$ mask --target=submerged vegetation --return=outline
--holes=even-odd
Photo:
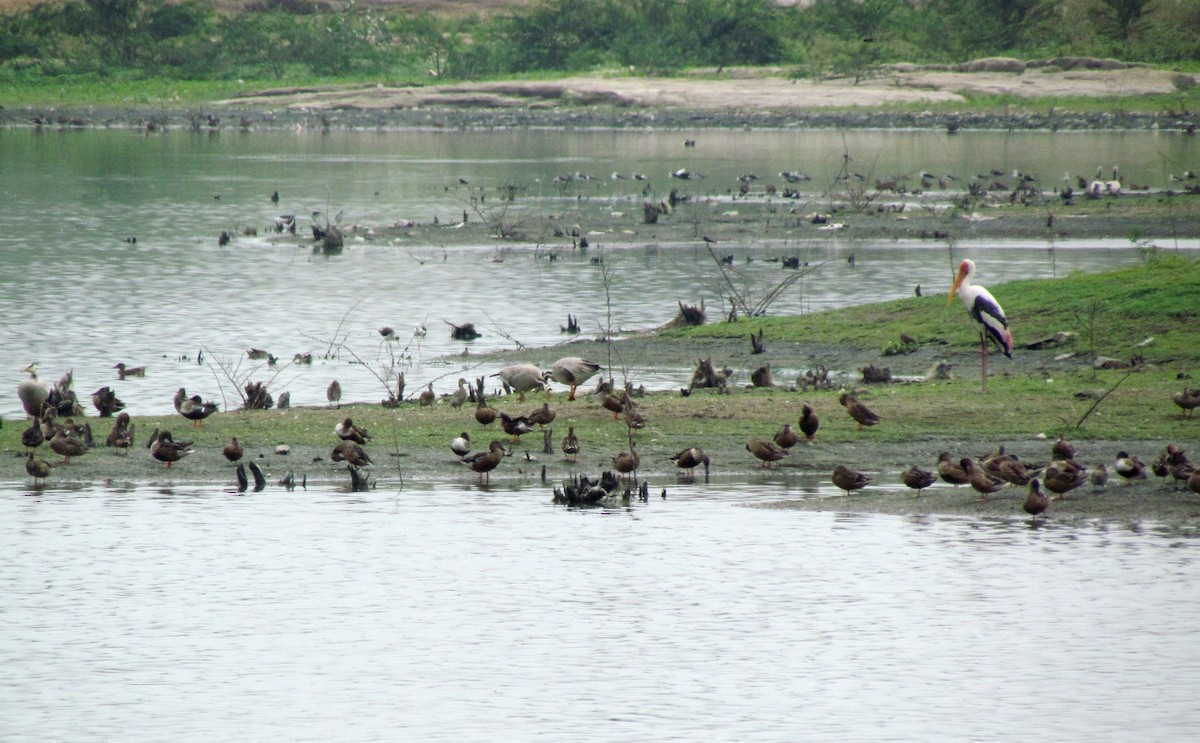
[[[846,76],[860,82],[887,64],[903,62],[946,64],[999,55],[1051,60],[1053,66],[1069,66],[1077,56],[1110,57],[1175,66],[1180,72],[1175,105],[1185,109],[1196,102],[1195,60],[1200,58],[1200,0],[1169,2],[1110,0],[935,1],[918,3],[901,0],[825,0],[787,5],[770,0],[565,0],[489,5],[487,13],[414,11],[378,3],[283,0],[237,4],[198,0],[52,0],[0,16],[0,91],[10,102],[113,95],[132,85],[123,101],[143,95],[181,101],[219,97],[234,85],[273,84],[304,85],[352,81],[399,84],[620,70],[621,74],[672,74],[689,69],[771,65],[795,77]],[[185,81],[205,81],[201,86],[174,84]]]

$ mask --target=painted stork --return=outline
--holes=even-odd
[[[951,303],[955,294],[963,301],[973,318],[981,324],[981,349],[982,391],[987,392],[987,370],[988,340],[995,342],[1006,357],[1012,358],[1013,340],[1008,321],[1000,305],[986,288],[972,284],[972,278],[975,273],[975,264],[971,259],[965,259],[961,263],[950,293],[947,300],[947,306]]]

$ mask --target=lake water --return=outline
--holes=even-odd
[[[324,389],[336,377],[347,401],[379,401],[385,395],[376,375],[402,350],[409,395],[432,379],[438,392],[448,392],[463,371],[470,377],[496,371],[456,357],[466,346],[450,340],[447,323],[474,322],[485,336],[469,345],[472,352],[560,343],[568,312],[594,337],[607,322],[604,280],[589,254],[567,251],[556,262],[539,259],[535,248],[498,243],[445,247],[432,227],[398,245],[353,242],[340,257],[314,256],[309,248],[247,237],[221,249],[216,235],[248,226],[263,229],[282,213],[298,214],[302,232],[312,211],[344,212],[344,224],[383,226],[411,218],[423,224],[459,221],[467,198],[461,179],[492,194],[504,183],[521,187],[514,211],[569,214],[578,197],[611,202],[617,227],[640,228],[641,183],[630,178],[636,170],[648,175],[656,199],[676,184],[666,174],[683,167],[706,176],[685,186],[697,194],[727,199],[740,173],[753,172],[773,181],[780,170],[804,171],[814,180],[794,184],[815,199],[832,186],[844,153],[852,153],[851,170],[883,177],[929,173],[967,178],[995,170],[1037,173],[1050,189],[1063,172],[1087,175],[1119,163],[1125,181],[1165,188],[1169,174],[1199,168],[1200,146],[1194,138],[1147,132],[1033,133],[977,132],[952,138],[940,132],[730,131],[499,131],[169,132],[152,136],[133,130],[71,131],[0,130],[0,183],[6,206],[0,213],[0,314],[0,343],[8,358],[0,394],[0,416],[20,416],[14,390],[21,366],[35,360],[49,382],[72,368],[80,394],[110,384],[135,414],[167,414],[178,386],[231,407],[240,401],[216,363],[290,393],[293,404],[324,404]],[[721,245],[737,256],[739,281],[767,288],[779,280],[779,266],[760,259],[788,254],[827,264],[776,301],[771,312],[799,312],[911,295],[917,283],[936,292],[948,287],[950,258],[942,243],[861,242],[823,237]],[[605,253],[611,290],[612,328],[648,329],[671,319],[680,300],[721,308],[722,279],[703,245],[611,244],[593,240]],[[1140,259],[1128,240],[1059,242],[1051,252],[1042,242],[958,244],[956,255],[980,258],[984,283],[1118,266]],[[316,353],[313,367],[292,366],[279,373],[244,358],[248,348],[264,348],[287,362],[297,353]],[[642,380],[651,387],[675,387],[688,371],[648,369]],[[119,361],[150,368],[146,379],[117,382],[112,366]],[[556,187],[554,176],[581,172],[598,179]],[[402,342],[386,348],[375,329],[395,326]],[[352,351],[324,361],[335,337]],[[430,330],[419,342],[410,335],[419,322]],[[1195,237],[1169,246],[1196,249]],[[207,349],[207,366],[194,363],[200,349]],[[685,135],[698,139],[695,149],[681,146]]]
[[[7,741],[414,740],[694,741],[889,740],[1181,740],[1193,738],[1200,722],[1192,681],[1200,671],[1200,606],[1196,536],[1142,524],[1068,526],[1017,519],[909,518],[746,508],[786,497],[829,495],[810,482],[761,480],[749,484],[671,485],[668,496],[624,509],[574,511],[551,505],[547,488],[526,483],[476,486],[419,484],[401,491],[354,494],[332,489],[236,495],[215,487],[0,491],[0,613],[0,737]]]
[[[482,489],[459,480],[356,495],[333,489],[234,495],[218,485],[28,489],[28,482],[0,482],[0,738],[6,741],[151,740],[797,740],[1174,740],[1194,737],[1200,718],[1191,681],[1200,671],[1195,535],[1144,524],[1036,525],[1026,520],[914,519],[747,508],[783,498],[833,496],[813,478],[764,478],[680,487],[627,509],[575,511],[552,506],[545,486],[507,481]],[[1120,165],[1123,178],[1157,187],[1197,160],[1195,140],[1151,133],[1039,133],[697,132],[698,148],[682,150],[683,133],[574,131],[141,134],[130,131],[39,132],[0,129],[0,310],[6,363],[0,415],[21,417],[14,391],[21,365],[36,360],[50,381],[72,367],[80,393],[111,384],[135,414],[167,413],[178,386],[221,400],[221,374],[194,361],[198,349],[247,373],[246,348],[322,354],[336,335],[357,353],[286,369],[274,383],[298,404],[320,404],[330,378],[341,379],[347,400],[379,400],[383,393],[370,371],[388,357],[375,328],[429,326],[429,336],[408,346],[409,390],[437,376],[444,391],[466,364],[442,321],[475,322],[485,333],[472,351],[558,343],[568,311],[594,334],[606,309],[603,281],[585,254],[540,261],[532,248],[485,244],[445,248],[435,240],[357,244],[332,259],[258,238],[217,248],[220,230],[269,224],[279,213],[345,210],[348,222],[381,225],[404,219],[452,221],[464,206],[457,182],[522,184],[531,210],[568,209],[578,194],[552,186],[553,176],[580,171],[604,177],[587,196],[636,210],[639,187],[606,179],[611,171],[649,173],[661,194],[677,167],[703,172],[718,198],[741,172],[807,171],[825,189],[846,151],[872,173],[959,173],[1017,169],[1049,175]],[[831,263],[775,306],[792,312],[900,296],[949,283],[945,246],[814,239],[735,247],[739,259],[791,252]],[[677,300],[720,302],[713,261],[696,245],[634,244],[604,248],[613,290],[613,326],[641,330],[670,319]],[[1106,268],[1139,260],[1127,241],[1107,243],[959,245],[961,255],[988,256],[986,281]],[[115,362],[150,366],[144,380],[115,382]],[[779,270],[759,260],[745,272]]]

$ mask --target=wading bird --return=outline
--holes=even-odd
[[[987,371],[988,339],[996,343],[1006,357],[1012,358],[1013,340],[1008,321],[1000,305],[986,288],[974,285],[972,281],[975,271],[975,265],[972,260],[966,259],[961,262],[958,272],[947,300],[947,306],[951,303],[955,294],[961,299],[973,318],[981,324],[981,351],[982,391],[987,392]]]

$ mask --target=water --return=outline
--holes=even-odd
[[[325,489],[238,496],[209,487],[21,491],[7,486],[0,497],[0,595],[5,596],[0,636],[0,728],[6,741],[143,740],[675,740],[784,741],[804,737],[845,740],[1173,740],[1192,736],[1200,719],[1189,680],[1200,670],[1196,544],[1192,537],[1144,524],[1071,527],[1025,521],[867,516],[744,507],[798,494],[792,485],[759,484],[671,486],[668,498],[613,511],[573,511],[550,505],[547,489],[526,483],[482,488],[440,484],[363,495]]]
[[[381,226],[411,218],[423,224],[458,221],[474,189],[514,184],[523,189],[511,215],[561,213],[569,225],[577,195],[612,203],[618,229],[640,229],[641,184],[629,178],[635,170],[648,174],[656,199],[673,185],[666,173],[684,167],[707,176],[688,188],[727,199],[741,173],[756,172],[767,180],[783,169],[805,171],[814,181],[795,184],[816,198],[831,185],[846,153],[852,153],[851,170],[880,178],[921,173],[972,175],[997,169],[1039,173],[1049,189],[1063,172],[1087,174],[1119,162],[1125,182],[1165,187],[1169,176],[1200,160],[1195,139],[1148,132],[1056,133],[979,133],[953,138],[938,132],[713,131],[692,133],[700,144],[684,151],[679,131],[445,131],[192,133],[178,130],[150,137],[136,131],[0,131],[0,164],[6,208],[0,212],[0,313],[9,318],[0,335],[8,360],[0,391],[0,416],[20,416],[14,389],[22,365],[34,360],[50,382],[70,368],[83,395],[109,384],[136,414],[167,414],[178,386],[232,408],[240,402],[230,379],[252,379],[289,392],[294,405],[322,404],[330,380],[340,380],[346,401],[379,401],[388,368],[404,369],[410,394],[432,380],[438,393],[452,390],[456,380],[497,371],[460,356],[466,345],[450,340],[448,323],[474,322],[485,336],[469,345],[472,352],[558,344],[569,312],[592,337],[608,324],[608,296],[614,329],[646,330],[672,319],[679,301],[707,303],[717,313],[728,290],[706,250],[696,245],[604,245],[611,292],[588,254],[567,251],[559,261],[539,260],[535,247],[499,243],[446,247],[437,228],[424,227],[396,244],[351,242],[344,255],[328,258],[263,238],[240,238],[229,248],[217,247],[218,232],[252,226],[263,229],[282,213],[298,214],[304,231],[311,211],[344,212],[343,225]],[[791,287],[770,310],[791,313],[908,296],[918,283],[928,289],[949,286],[946,246],[935,243],[858,242],[821,236],[799,240],[723,244],[738,257],[738,281],[767,288],[779,281],[779,265],[762,259],[788,254],[827,264],[816,275]],[[957,255],[979,258],[985,283],[1120,266],[1140,259],[1127,240],[1058,243],[1053,252],[1039,242],[960,243]],[[313,367],[291,366],[279,373],[244,358],[248,348],[264,348],[286,362],[299,352],[317,355]],[[647,369],[641,379],[652,388],[674,387],[686,369]],[[113,364],[150,367],[144,380],[116,382]],[[598,179],[557,188],[554,176],[579,171]],[[402,343],[386,347],[375,330],[395,326]],[[430,328],[424,340],[411,337],[419,322]],[[194,363],[203,348],[208,364]]]
[[[399,493],[318,489],[239,496],[212,485],[28,489],[27,482],[0,482],[0,737],[7,741],[146,740],[679,740],[1182,739],[1200,724],[1190,680],[1200,671],[1194,535],[1149,524],[1032,525],[1027,520],[915,519],[748,508],[789,497],[834,497],[829,485],[801,477],[670,487],[670,496],[626,509],[577,511],[551,506],[546,487],[519,481],[478,488],[459,481],[412,484]],[[568,311],[594,334],[606,309],[603,282],[585,255],[550,262],[497,243],[442,248],[431,229],[398,245],[356,244],[334,259],[258,238],[217,248],[220,230],[269,224],[280,212],[345,211],[347,222],[450,221],[465,207],[457,183],[525,185],[531,211],[568,210],[575,197],[550,184],[559,173],[647,172],[665,190],[665,173],[683,166],[704,173],[720,198],[741,172],[809,171],[819,194],[850,151],[857,166],[876,173],[973,173],[995,167],[1056,175],[1120,163],[1124,179],[1158,186],[1197,159],[1194,140],[1151,133],[988,133],[956,138],[922,132],[700,132],[696,149],[682,152],[680,132],[346,132],[143,136],[131,131],[43,132],[4,129],[0,134],[0,308],[7,369],[0,377],[0,415],[18,417],[17,368],[35,360],[48,380],[74,367],[77,391],[112,385],[135,414],[165,413],[178,386],[215,398],[232,395],[216,361],[234,375],[251,374],[245,348],[324,354],[335,337],[356,353],[252,376],[291,392],[294,404],[320,404],[329,379],[341,379],[347,400],[379,400],[383,390],[372,374],[393,354],[375,332],[383,324],[400,330],[410,391],[431,379],[444,392],[462,372],[493,372],[459,356],[442,321],[475,322],[485,333],[471,351],[557,343]],[[738,261],[795,251],[830,264],[775,305],[791,313],[908,295],[914,285],[948,284],[945,247],[814,238],[803,243],[738,245]],[[670,319],[677,300],[719,302],[719,275],[698,247],[636,243],[604,247],[613,287],[613,326],[640,330]],[[988,256],[986,281],[1101,269],[1139,260],[1127,241],[1086,243],[960,245],[961,255]],[[588,194],[625,211],[641,204],[636,185],[605,180]],[[151,367],[144,380],[115,381],[115,362]],[[738,270],[773,276],[778,267],[759,261]],[[407,331],[419,321],[431,330],[418,344]]]

